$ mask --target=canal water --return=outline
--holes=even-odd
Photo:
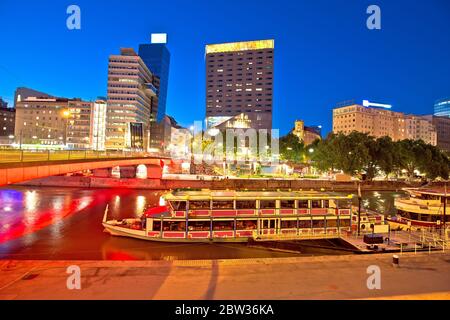
[[[168,260],[261,258],[299,256],[297,254],[250,247],[244,244],[192,244],[162,243],[126,238],[113,237],[103,231],[101,222],[106,205],[109,204],[109,218],[120,219],[130,217],[138,217],[146,207],[157,204],[161,193],[147,190],[113,189],[95,189],[32,187],[9,186],[5,188],[0,188],[0,259],[71,260]],[[396,192],[365,192],[363,206],[387,214],[395,214],[394,199],[404,194]],[[309,254],[327,254],[321,251],[306,253]]]

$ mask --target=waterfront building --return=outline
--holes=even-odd
[[[418,140],[420,139],[429,144],[437,145],[437,136],[435,126],[428,120],[423,118],[422,116],[410,115],[390,110],[391,106],[382,104],[371,104],[366,101],[361,104],[351,103],[337,106],[333,111],[333,132],[348,134],[354,131],[366,133],[377,138],[385,136],[389,136],[395,141],[406,139]]]
[[[206,124],[222,123],[243,113],[250,122],[250,128],[272,130],[273,83],[274,40],[252,41],[206,45]]]
[[[434,107],[434,115],[437,116],[441,116],[450,117],[450,98],[445,98],[447,99],[441,99],[435,102]]]
[[[293,131],[291,132],[296,136],[297,136],[300,141],[304,143],[304,145],[309,145],[311,144],[318,139],[322,139],[321,132],[321,127],[319,126],[305,126],[304,121],[302,120],[299,120],[295,121],[295,126]]]
[[[8,108],[8,104],[0,98],[0,136],[3,137],[10,137],[8,136],[14,135],[15,117],[15,109],[13,108]]]
[[[92,115],[93,103],[91,102],[85,102],[80,99],[68,100],[68,110],[67,141],[66,145],[70,149],[76,149],[81,150],[90,149],[92,145],[92,129],[91,119]]]
[[[40,146],[60,148],[79,149],[89,149],[91,146],[91,138],[92,136],[91,123],[92,102],[87,102],[77,98],[72,99],[52,96],[48,94],[27,88],[17,88],[15,96],[16,113],[14,134],[16,143],[22,146],[36,147]]]
[[[109,58],[108,79],[107,114],[106,131],[106,141],[105,145],[106,149],[119,150],[150,150],[149,139],[150,135],[151,107],[157,97],[157,90],[154,84],[158,79],[151,72],[138,54],[131,48],[122,48],[120,55],[112,55]]]
[[[100,97],[93,103],[91,119],[92,137],[91,142],[92,140],[92,150],[105,150],[106,128],[107,102],[106,104],[107,99],[103,97]]]
[[[139,47],[139,55],[154,77],[153,83],[157,90],[156,97],[152,99],[151,110],[150,133],[150,149],[156,149],[163,150],[167,144],[165,142],[165,129],[164,118],[166,114],[166,106],[168,86],[170,59],[170,53],[167,47],[167,34],[151,34],[151,43],[147,44],[141,44]]]
[[[425,119],[431,122],[432,122],[436,129],[437,137],[437,146],[443,150],[444,150],[450,153],[450,117],[442,116],[436,116],[431,115],[427,116],[424,116]]]
[[[68,98],[52,97],[46,94],[42,95],[37,91],[38,96],[22,95],[19,88],[16,94],[17,99],[15,102],[16,107],[15,130],[15,140],[21,147],[27,145],[38,145],[62,147],[66,144],[67,136],[68,114]]]

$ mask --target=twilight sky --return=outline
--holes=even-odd
[[[323,125],[325,133],[331,129],[333,108],[337,102],[352,99],[362,99],[393,104],[393,110],[411,113],[430,114],[435,100],[450,96],[450,0],[301,0],[184,0],[149,1],[145,0],[73,0],[69,1],[53,0],[30,1],[0,0],[0,96],[12,102],[15,87],[25,86],[59,96],[78,97],[89,100],[106,94],[108,56],[119,52],[120,47],[133,47],[137,50],[139,44],[149,42],[151,32],[165,32],[169,34],[169,49],[171,53],[171,64],[167,108],[167,112],[187,127],[195,120],[203,120],[205,113],[205,71],[204,48],[205,44],[275,38],[274,104],[274,126],[285,133],[292,128],[294,119],[304,119],[309,125]],[[366,9],[371,3],[381,7],[382,30],[368,30],[366,26]],[[81,7],[81,30],[68,30],[66,26],[66,9],[71,3]]]

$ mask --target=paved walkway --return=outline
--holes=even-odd
[[[403,299],[413,298],[424,299],[450,299],[450,254],[436,253],[428,254],[405,254],[400,257],[400,268],[392,267],[392,254],[262,259],[231,260],[167,261],[0,261],[0,299],[248,299],[378,299],[382,298]],[[65,270],[71,265],[78,265],[81,269],[81,290],[68,290],[66,284],[68,275]],[[367,289],[367,267],[377,265],[381,271],[381,290],[371,290]]]

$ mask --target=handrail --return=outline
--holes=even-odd
[[[23,149],[15,149],[13,150],[0,150],[0,164],[4,163],[22,163],[27,162],[50,161],[86,160],[93,159],[125,158],[142,157],[159,157],[166,158],[168,157],[157,153],[151,153],[140,151],[107,151],[85,150],[45,150]]]

